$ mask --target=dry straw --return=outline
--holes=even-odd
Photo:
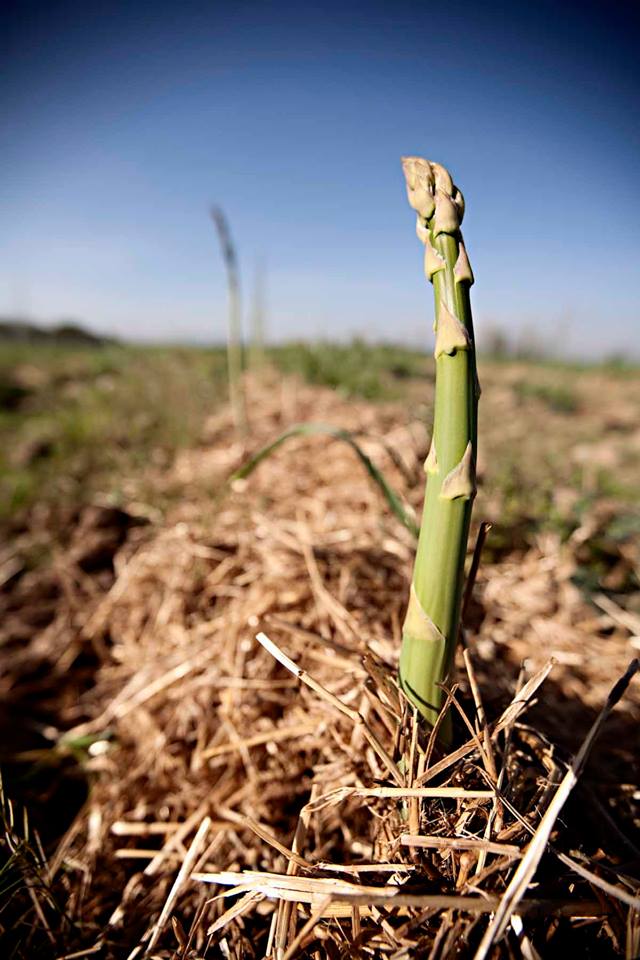
[[[459,660],[459,688],[448,692],[466,714],[460,746],[447,753],[417,725],[395,679],[404,599],[411,568],[413,539],[382,502],[346,444],[330,448],[322,435],[292,439],[291,457],[306,464],[301,474],[284,455],[267,460],[244,487],[233,491],[212,520],[202,521],[204,499],[185,500],[169,523],[128,544],[116,558],[111,589],[88,599],[77,594],[30,654],[67,662],[83,642],[103,651],[94,685],[68,710],[65,744],[93,741],[101,747],[85,757],[93,782],[90,799],[47,868],[57,901],[82,924],[61,928],[34,887],[59,955],[103,950],[122,957],[189,949],[202,956],[214,949],[248,959],[256,949],[272,958],[325,956],[363,942],[372,958],[425,950],[441,960],[459,943],[477,948],[567,770],[525,715],[550,681],[570,687],[572,668],[541,661],[539,645],[524,642],[520,626],[510,641],[537,659],[510,700],[494,703],[484,664],[472,651]],[[537,873],[512,915],[532,945],[546,942],[558,921],[575,931],[588,920],[594,936],[626,939],[627,914],[637,904],[638,886],[619,865],[573,828],[570,849],[559,823],[544,850],[553,869]],[[418,461],[415,426],[406,424],[403,410],[342,401],[330,393],[291,384],[285,397],[266,388],[256,425],[256,447],[283,430],[283,408],[294,421],[313,415],[386,438],[408,464]],[[191,454],[194,472],[224,479],[239,465],[227,459],[235,427],[228,408],[218,420],[210,454]],[[420,496],[374,438],[362,442],[404,497],[417,506]],[[504,630],[504,606],[487,606],[482,638]],[[484,565],[478,576],[481,597],[505,568]],[[553,558],[518,563],[523,586]],[[616,664],[628,649],[626,632],[608,639]],[[509,948],[518,955],[520,941],[508,925]],[[546,701],[561,725],[563,713],[551,696]],[[581,806],[602,815],[587,791]],[[576,599],[575,623],[589,611]],[[581,634],[585,655],[591,660],[590,636]],[[32,938],[42,929],[34,912]],[[566,630],[566,607],[557,630]],[[515,663],[504,674],[516,679]]]

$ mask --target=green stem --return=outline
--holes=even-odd
[[[217,207],[212,209],[211,213],[219,238],[227,272],[228,294],[227,364],[228,370],[230,404],[232,409],[236,430],[241,439],[246,434],[247,426],[246,404],[242,381],[243,365],[243,355],[240,292],[237,258],[227,221],[221,208]]]
[[[255,371],[263,371],[266,362],[264,328],[264,304],[265,270],[263,261],[259,261],[256,266],[255,272],[253,298],[251,317],[251,342],[249,354],[249,367]]]
[[[425,245],[425,270],[434,287],[436,324],[436,376],[434,424],[431,447],[425,466],[427,477],[426,494],[408,609],[404,625],[399,678],[403,689],[428,723],[434,723],[443,702],[442,684],[447,681],[452,665],[459,628],[465,558],[475,486],[478,387],[469,292],[473,278],[459,228],[464,208],[463,198],[445,169],[418,157],[403,158],[409,201],[418,214],[417,234]]]

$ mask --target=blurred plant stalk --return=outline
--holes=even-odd
[[[404,692],[429,724],[434,725],[445,696],[442,687],[451,672],[459,629],[465,559],[472,507],[476,491],[477,407],[479,393],[469,292],[473,277],[460,230],[465,200],[444,167],[415,156],[402,159],[409,202],[417,215],[417,236],[425,247],[425,274],[435,289],[435,351],[436,371],[434,424],[430,449],[425,464],[427,478],[425,499],[408,609],[404,623],[399,675]]]
[[[249,362],[250,369],[258,373],[264,370],[266,363],[265,340],[265,276],[266,272],[264,261],[260,260],[256,263],[254,279],[253,299],[251,315],[251,338]]]
[[[236,430],[240,437],[245,437],[247,429],[246,401],[242,382],[243,364],[243,353],[239,279],[237,258],[226,217],[220,207],[212,207],[211,216],[217,231],[227,272],[228,292],[227,364],[228,368],[229,394]]]

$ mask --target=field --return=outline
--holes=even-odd
[[[446,896],[499,898],[550,796],[614,684],[638,649],[640,630],[640,381],[634,368],[481,357],[479,484],[473,534],[482,520],[492,523],[464,625],[475,674],[459,658],[456,745],[473,733],[477,746],[425,784],[463,792],[457,799],[391,800],[365,791],[416,784],[405,757],[430,757],[392,687],[415,545],[348,444],[324,435],[292,437],[243,481],[229,478],[255,452],[294,423],[313,420],[348,430],[418,518],[433,411],[433,360],[406,349],[356,343],[346,346],[296,344],[270,349],[266,368],[246,376],[249,432],[238,438],[227,407],[224,351],[189,348],[5,346],[0,355],[0,605],[0,678],[5,832],[11,853],[0,878],[7,957],[128,956],[141,941],[161,957],[264,957],[270,932],[281,957],[391,957],[473,955],[485,923],[480,908],[459,909]],[[638,729],[640,700],[637,680],[608,720],[542,861],[524,935],[515,926],[490,956],[638,956],[640,951],[637,899],[640,874]],[[550,657],[555,663],[522,717],[494,741],[519,818],[470,795],[488,787],[472,679],[476,678],[490,725]],[[349,891],[333,906],[321,881],[388,886],[384,869],[357,874],[357,864],[392,863],[422,887],[409,904],[396,908]],[[264,884],[247,874],[236,901],[211,900],[241,870],[300,878],[291,906],[274,908]],[[324,695],[303,685],[254,640],[261,629],[322,687]],[[418,830],[434,839],[433,848],[402,850],[398,837]],[[494,851],[467,842],[484,836],[487,820],[503,819]],[[210,882],[179,878],[188,850],[192,868]],[[349,710],[365,715],[367,735],[349,719]],[[558,851],[583,867],[583,876],[556,858]],[[627,901],[605,892],[602,881],[625,891]],[[468,847],[445,846],[453,831]],[[441,897],[440,908],[419,896]]]

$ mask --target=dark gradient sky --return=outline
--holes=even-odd
[[[421,274],[421,253],[404,193],[399,161],[402,153],[420,153],[448,165],[467,198],[465,233],[477,280],[473,293],[479,337],[493,325],[534,333],[560,350],[576,354],[640,352],[638,288],[640,244],[638,15],[630,3],[415,3],[62,3],[5,4],[3,16],[0,169],[0,313],[25,312],[39,318],[78,317],[97,329],[142,339],[220,340],[225,326],[224,275],[207,209],[213,200],[225,206],[239,249],[248,301],[256,260],[266,262],[271,338],[361,335],[430,345],[431,294]]]

